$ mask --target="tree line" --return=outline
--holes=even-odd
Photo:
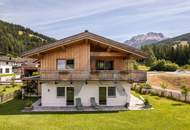
[[[170,43],[166,44],[157,44],[145,45],[141,47],[142,50],[146,52],[150,55],[148,59],[145,62],[147,66],[151,66],[156,60],[163,59],[169,61],[170,61],[179,65],[180,66],[188,64],[190,64],[190,45],[183,46],[179,44],[177,44],[178,45],[174,47],[173,45],[174,45],[177,43]]]

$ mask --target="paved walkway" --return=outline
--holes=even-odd
[[[144,102],[138,98],[131,94],[130,104],[129,109],[130,110],[143,110],[144,108],[143,109],[144,103]]]
[[[76,107],[44,107],[40,106],[41,100],[42,99],[37,100],[34,104],[33,102],[33,108],[34,108],[33,110],[29,110],[31,112],[41,112],[50,111],[54,112],[53,111],[57,112],[62,111],[67,112],[71,112],[86,111],[90,112],[99,111],[103,111],[107,112],[109,111],[111,112],[125,110],[142,110],[146,109],[144,107],[144,102],[138,98],[131,94],[130,105],[128,109],[122,106],[110,107],[105,107],[107,106],[101,107],[99,108],[101,109],[95,109],[91,107],[85,107],[81,110],[76,109]],[[26,112],[29,111],[27,110],[23,110]]]

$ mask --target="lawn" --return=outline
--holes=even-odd
[[[0,105],[0,130],[64,130],[122,130],[190,130],[190,105],[183,103],[155,96],[145,96],[150,101],[154,108],[154,109],[150,110],[134,111],[127,111],[115,113],[92,113],[74,114],[52,113],[38,113],[34,114],[28,113],[21,113],[20,111],[24,106],[27,100],[24,101],[16,99],[4,104]]]
[[[0,85],[0,93],[6,94],[11,93],[15,91],[20,89],[21,87],[22,86],[18,84],[13,87],[10,85]]]

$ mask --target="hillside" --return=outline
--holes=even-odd
[[[150,53],[152,58],[155,57],[158,59],[162,59],[169,60],[180,65],[190,64],[190,33],[185,33],[187,34],[180,35],[176,37],[167,39],[153,44],[143,46],[141,49]]]
[[[150,32],[146,34],[142,34],[134,36],[130,39],[125,41],[125,43],[131,46],[138,48],[142,46],[143,45],[152,44],[150,43],[155,43],[164,39],[166,39],[164,35],[161,33]]]
[[[55,41],[55,39],[38,33],[31,30],[31,29],[23,27],[23,26],[18,25],[2,21],[1,19],[0,21],[0,52],[3,54],[9,54],[17,56],[18,55],[22,53],[23,51],[32,49],[33,48]]]
[[[158,42],[155,44],[175,44],[176,41],[186,41],[190,43],[190,33],[185,33],[187,34],[183,34],[172,38],[169,38]]]

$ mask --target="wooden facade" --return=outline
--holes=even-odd
[[[110,44],[105,41],[105,45],[104,43],[104,39],[100,41],[96,40],[92,40],[91,38],[82,38],[79,40],[75,40],[73,37],[73,43],[72,41],[71,43],[72,39],[69,40],[65,43],[69,42],[69,44],[64,44],[64,40],[62,44],[58,42],[58,47],[53,46],[51,49],[47,48],[46,47],[47,51],[43,51],[43,49],[39,51],[36,51],[34,54],[30,53],[25,53],[30,57],[31,57],[39,59],[40,63],[40,67],[41,77],[42,80],[130,80],[131,78],[129,72],[132,73],[130,74],[135,73],[135,78],[136,78],[140,81],[146,81],[146,72],[139,72],[131,71],[132,69],[130,66],[131,61],[137,59],[139,54],[140,56],[142,52],[136,53],[135,51],[130,53],[129,50]],[[72,70],[65,70],[64,72],[60,72],[57,68],[57,60],[60,60],[58,59],[70,60],[74,60],[74,69]],[[97,71],[96,68],[96,61],[99,60],[109,60],[113,62],[113,69],[111,70],[105,70]],[[139,76],[142,79],[138,79]],[[99,37],[96,38],[98,39]],[[142,57],[144,56],[143,54]]]

